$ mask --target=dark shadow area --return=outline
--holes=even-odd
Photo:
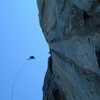
[[[52,72],[52,57],[50,56],[48,60],[48,66],[51,74]]]
[[[100,67],[100,51],[96,51],[97,63],[98,61],[99,69]]]
[[[61,100],[61,97],[58,89],[57,88],[54,92],[53,97],[54,95],[54,100]]]
[[[83,18],[86,25],[87,20],[88,22],[90,17],[86,11],[83,11]]]

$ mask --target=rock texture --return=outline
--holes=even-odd
[[[100,0],[37,0],[38,7],[39,11],[39,15],[40,25],[47,42],[49,45],[50,51],[50,55],[51,55],[48,60],[48,67],[44,81],[43,90],[43,100],[100,100]]]

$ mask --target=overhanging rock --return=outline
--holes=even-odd
[[[37,2],[39,10],[39,15],[40,25],[47,42],[49,44],[50,52],[51,55],[48,60],[48,68],[45,76],[43,88],[43,100],[100,100],[100,1],[98,0],[37,0]]]

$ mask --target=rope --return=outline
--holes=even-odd
[[[13,100],[14,96],[14,90],[16,81],[18,77],[22,70],[26,67],[27,61],[23,64],[23,65],[18,71],[14,79],[13,86],[12,87],[11,100]]]

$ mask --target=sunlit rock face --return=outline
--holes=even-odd
[[[42,30],[50,49],[50,55],[51,55],[48,59],[48,68],[45,76],[43,88],[43,100],[100,100],[100,0],[37,0],[38,7],[39,11],[39,19]]]

